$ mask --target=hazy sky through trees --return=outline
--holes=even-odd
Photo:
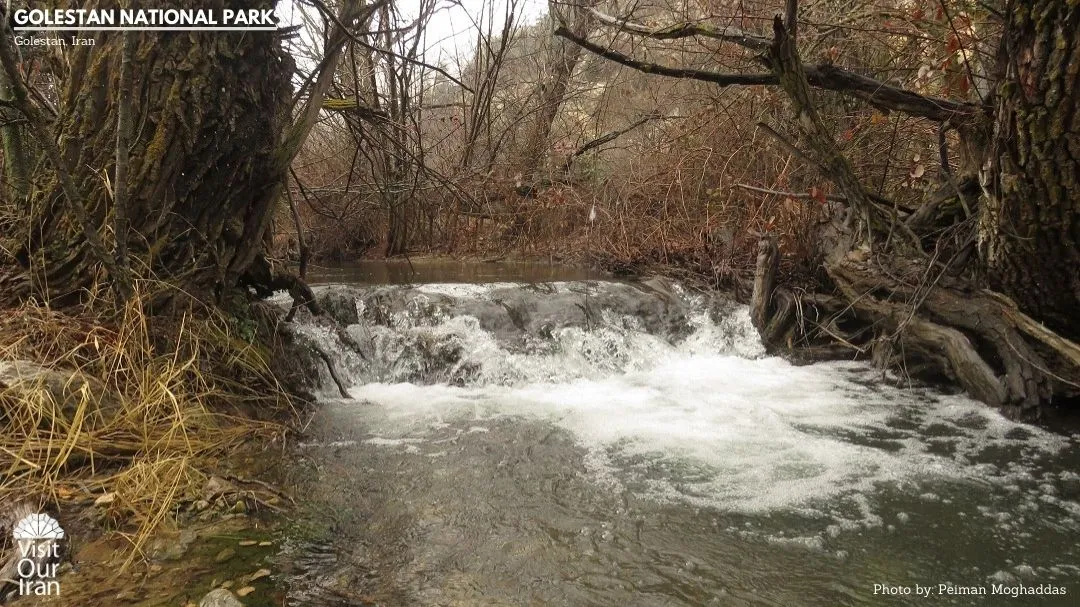
[[[466,58],[473,48],[476,40],[476,24],[482,22],[486,31],[488,14],[493,14],[496,23],[495,30],[500,28],[505,11],[506,0],[439,0],[436,13],[432,18],[426,36],[426,46],[428,50],[428,61],[442,65],[456,72],[455,57]],[[547,0],[518,0],[519,24],[530,24],[547,12]],[[417,12],[421,0],[398,0],[398,6],[404,16],[413,17]],[[489,13],[489,5],[494,1],[494,10]]]
[[[426,60],[430,63],[439,65],[451,73],[459,73],[475,47],[477,25],[482,26],[484,31],[488,31],[488,16],[493,15],[496,24],[493,29],[498,32],[501,28],[507,0],[438,0],[435,13],[432,17],[425,33]],[[313,7],[297,0],[282,0],[276,10],[281,21],[288,25],[298,25],[304,22],[303,14],[307,14],[314,23],[319,23],[318,13]],[[547,0],[517,0],[518,25],[531,24],[547,12]],[[396,4],[404,19],[409,22],[416,17],[422,0],[397,0]],[[311,50],[322,47],[313,43],[312,32],[309,28],[301,33],[302,45]],[[302,65],[316,64],[321,56],[321,50],[318,55],[297,57]]]

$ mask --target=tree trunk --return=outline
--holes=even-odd
[[[408,235],[409,219],[405,204],[399,199],[395,201],[388,202],[388,213],[387,244],[384,253],[386,257],[390,257],[405,254],[408,248]]]
[[[119,82],[124,33],[95,33],[96,45],[66,47],[67,72],[53,75],[60,84],[58,114],[50,132],[38,133],[38,138],[52,138],[59,144],[62,166],[46,161],[46,172],[36,180],[28,213],[8,242],[14,254],[0,268],[0,291],[5,299],[21,300],[32,296],[61,305],[80,300],[100,281],[111,280],[88,245],[86,234],[72,218],[71,202],[62,191],[60,175],[66,171],[80,194],[92,224],[111,247],[114,236],[102,229],[111,223],[117,151],[116,115],[122,99],[130,99],[132,108],[126,184],[126,209],[132,269],[139,275],[167,281],[201,297],[235,286],[261,251],[261,242],[287,166],[281,159],[282,134],[289,123],[292,61],[282,48],[278,34],[271,32],[233,32],[133,33],[132,90],[123,90]],[[272,0],[224,0],[223,9],[272,8]],[[193,0],[177,0],[171,8],[205,8]],[[99,8],[118,8],[116,1],[107,1]]]
[[[1080,125],[1080,5],[1064,0],[1011,1],[1002,49],[1006,64],[1003,84],[999,88],[996,106],[996,133],[991,152],[984,207],[979,230],[980,251],[991,287],[1010,295],[1023,310],[1069,340],[1080,342]]]
[[[823,240],[826,271],[849,303],[846,309],[872,324],[872,338],[857,345],[839,336],[861,354],[871,352],[880,363],[908,368],[908,363],[927,363],[964,387],[973,396],[1015,417],[1039,417],[1043,406],[1075,396],[1080,383],[1080,347],[1075,343],[1080,315],[1080,255],[1076,220],[1077,174],[1073,148],[1080,147],[1072,117],[1080,100],[1080,11],[1066,10],[1064,1],[1038,3],[1033,12],[1017,3],[1010,7],[1002,57],[1014,58],[1001,82],[994,135],[986,200],[981,208],[979,239],[991,285],[1014,298],[1014,302],[940,266],[919,249],[920,240],[907,221],[907,238],[882,245],[882,237],[905,224],[881,215],[816,115],[799,58],[778,17],[775,22],[776,40],[769,57],[799,116],[798,123],[815,161],[844,193],[850,208],[866,217],[866,237]],[[767,308],[754,321],[772,346],[777,340],[764,326]],[[982,133],[978,120],[963,127],[966,135]],[[831,338],[839,337],[838,331],[822,328]],[[965,258],[959,251],[953,260]]]
[[[552,127],[563,102],[574,71],[580,59],[581,47],[570,42],[559,39],[553,39],[550,53],[539,84],[539,109],[519,159],[522,174],[521,181],[527,186],[534,183],[543,164],[544,156],[548,148]],[[592,16],[586,7],[574,5],[569,7],[570,17],[569,26],[574,33],[583,37],[587,35],[592,23]],[[549,5],[550,14],[555,14],[555,3]],[[591,5],[596,3],[591,1],[584,4]]]
[[[2,107],[0,111],[0,141],[2,145],[7,202],[14,205],[25,204],[29,189],[29,169],[26,148],[28,141],[22,125],[26,120],[13,109]],[[13,102],[12,84],[9,80],[5,71],[0,68],[0,102]]]

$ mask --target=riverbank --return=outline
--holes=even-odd
[[[289,348],[289,333],[276,330],[284,310],[269,304],[234,304],[230,311],[194,308],[184,313],[148,317],[138,298],[120,312],[89,307],[62,312],[31,304],[0,312],[0,399],[6,431],[0,441],[0,466],[8,472],[0,483],[0,509],[5,536],[24,513],[43,513],[57,520],[66,534],[61,558],[41,563],[64,591],[48,604],[79,605],[97,602],[144,604],[198,603],[203,593],[242,582],[244,571],[221,568],[216,547],[237,534],[273,534],[290,499],[263,481],[263,470],[281,457],[287,434],[297,425],[319,375],[304,360],[304,352]],[[568,269],[535,261],[474,263],[435,257],[412,262],[406,259],[375,264],[384,270],[369,280],[447,280],[486,281],[507,279],[544,281]],[[0,568],[11,570],[16,561],[12,545],[0,553]],[[11,583],[2,595],[13,598],[26,589]],[[602,276],[600,272],[580,269],[581,277]],[[17,570],[3,577],[17,581]],[[346,279],[356,280],[355,267]],[[254,566],[250,558],[237,562]],[[316,280],[333,282],[331,275]]]
[[[342,422],[313,424],[306,445],[285,444],[302,405],[280,386],[285,375],[306,377],[307,386],[291,385],[292,391],[314,393],[320,372],[304,362],[303,348],[283,348],[298,331],[271,332],[285,301],[257,305],[230,316],[182,317],[166,329],[133,312],[108,323],[27,306],[2,317],[5,357],[68,370],[113,396],[59,409],[66,416],[82,407],[86,434],[71,439],[76,455],[118,436],[117,432],[141,417],[129,415],[134,407],[165,410],[173,398],[188,415],[162,415],[160,425],[150,424],[141,444],[162,448],[95,459],[93,470],[61,465],[46,496],[45,510],[56,515],[72,540],[60,576],[64,593],[47,604],[197,605],[213,589],[243,594],[244,605],[280,604],[283,594],[305,585],[306,576],[338,575],[327,588],[363,605],[369,593],[394,597],[394,580],[371,572],[380,563],[396,563],[412,552],[427,550],[399,517],[398,487],[413,482],[394,477],[406,467],[435,484],[439,470],[417,463],[411,438],[373,439],[349,424],[348,406],[320,407],[321,416],[345,415]],[[349,354],[353,342],[322,344],[313,366],[333,365],[346,384],[339,389],[351,400],[359,387],[372,383],[364,398],[393,408],[400,398],[379,388],[382,381],[413,383],[421,401],[457,403],[480,398],[495,408],[508,395],[524,404],[541,404],[538,414],[567,407],[588,418],[592,405],[577,402],[566,393],[551,403],[532,393],[499,388],[555,380],[595,382],[606,390],[634,391],[639,383],[658,382],[658,394],[679,393],[684,381],[669,382],[645,372],[666,357],[688,355],[670,348],[691,333],[708,342],[704,354],[722,352],[755,360],[764,353],[751,327],[742,325],[739,339],[724,338],[735,307],[728,299],[694,295],[662,279],[635,286],[622,281],[541,290],[435,284],[418,307],[414,288],[389,284],[594,280],[612,277],[599,270],[522,260],[463,261],[435,256],[310,268],[311,282],[340,285],[316,289],[328,318],[314,319],[301,312],[293,328],[336,323],[330,332],[344,340],[349,331],[367,331],[365,341],[391,350]],[[537,443],[518,459],[558,443],[560,467],[584,488],[592,484],[588,458],[571,446],[580,427],[548,428],[549,420],[523,426]],[[482,438],[519,431],[511,422],[495,421],[512,412],[493,409],[493,417],[479,425],[463,420],[447,436],[424,437],[423,457],[445,458],[443,443],[492,447]],[[384,520],[369,531],[354,525],[352,530],[368,547],[392,539],[386,550],[347,549],[334,541],[323,503],[335,503],[336,511],[383,512]],[[797,371],[777,359],[772,364],[744,362],[715,392],[736,391],[734,378],[761,373],[773,384],[796,372],[813,385],[813,371]],[[351,458],[357,470],[337,473],[354,487],[339,494],[336,486],[303,483],[319,476],[325,453]],[[520,352],[508,343],[544,344],[554,331],[567,339],[587,330],[566,347],[584,358],[560,366],[545,358],[562,350]],[[328,554],[346,554],[361,559],[356,566],[316,562],[310,570],[289,570],[290,558],[318,558],[326,542]],[[707,410],[730,410],[737,426],[753,426],[758,406],[725,404]],[[852,551],[828,531],[817,530],[797,540],[835,547],[834,553]],[[308,533],[284,522],[283,511],[316,529],[310,542],[287,546],[283,540]],[[133,390],[136,367],[169,389],[161,392]],[[911,432],[907,421],[873,417],[883,433]],[[882,381],[861,377],[835,380],[837,390],[851,391]],[[268,483],[308,487],[298,506]],[[829,432],[858,433],[838,412]],[[634,417],[668,419],[659,402]],[[230,370],[214,369],[228,354],[247,361]],[[915,432],[905,440],[938,442],[932,422],[925,435]],[[934,508],[902,498],[902,513]],[[956,433],[971,432],[966,419],[947,421]],[[759,534],[771,542],[787,531],[763,527]],[[747,402],[777,396],[746,388]],[[700,441],[721,440],[726,426],[721,424]],[[877,417],[893,405],[883,402],[863,412]],[[394,473],[373,473],[371,462],[385,461]],[[1073,485],[1062,475],[1062,497],[1071,501]],[[186,447],[161,436],[184,436],[197,439]],[[610,326],[610,313],[637,321]],[[734,537],[752,550],[761,537]],[[70,395],[62,390],[44,400],[60,403]],[[650,500],[627,493],[645,511]],[[887,466],[897,470],[908,464],[895,457]],[[965,403],[964,416],[985,416]],[[414,524],[435,524],[421,511]],[[859,524],[873,531],[874,512]],[[59,436],[60,421],[51,421],[49,434]],[[828,458],[810,463],[811,469],[831,465]],[[810,440],[803,429],[792,429],[800,441]],[[810,433],[813,440],[832,445],[833,440]],[[163,400],[136,395],[171,393]],[[689,402],[713,397],[688,393]],[[735,343],[753,344],[753,351],[742,351]],[[547,475],[544,464],[528,474]],[[397,444],[405,453],[383,453]],[[361,308],[376,316],[360,320]],[[866,407],[849,399],[843,407]],[[947,507],[934,517],[952,516]],[[49,327],[36,334],[29,327]]]
[[[54,604],[81,604],[86,592],[123,591],[136,579],[143,590],[153,587],[149,580],[172,568],[161,559],[170,536],[229,521],[229,532],[266,526],[261,518],[237,527],[237,519],[285,511],[287,498],[260,481],[243,482],[254,470],[244,461],[258,461],[279,450],[305,405],[282,384],[304,372],[285,351],[274,324],[281,312],[261,304],[238,307],[229,313],[193,306],[180,313],[149,317],[137,298],[120,311],[85,308],[63,312],[32,304],[0,312],[0,410],[5,431],[0,436],[0,521],[5,537],[30,512],[50,516],[64,532],[60,554],[37,556],[39,576],[21,574],[16,547],[5,544],[0,559],[1,578],[12,581],[0,590],[3,596],[27,594],[31,578],[43,576],[66,590]],[[179,572],[162,579],[185,578]]]

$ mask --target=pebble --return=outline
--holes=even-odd
[[[200,602],[198,607],[243,607],[243,604],[229,591],[225,589],[216,589],[206,594]]]

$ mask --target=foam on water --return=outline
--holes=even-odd
[[[884,524],[871,496],[884,487],[912,492],[912,500],[934,501],[943,499],[925,486],[928,481],[1024,492],[1031,509],[1049,507],[1076,526],[1080,505],[1057,496],[1054,486],[1066,477],[1037,478],[1034,464],[1068,447],[1070,439],[1008,421],[991,409],[964,397],[891,387],[878,373],[860,364],[831,363],[800,367],[764,354],[744,307],[716,319],[702,309],[690,317],[691,335],[675,340],[641,331],[632,318],[607,318],[592,330],[570,327],[554,330],[546,341],[510,350],[469,316],[402,317],[392,326],[362,328],[391,364],[387,379],[352,387],[350,395],[365,406],[356,409],[373,435],[368,444],[442,454],[444,446],[425,443],[433,430],[457,423],[468,432],[482,432],[490,419],[511,416],[537,417],[572,433],[588,453],[586,460],[601,481],[621,484],[650,499],[678,501],[751,516],[782,510],[830,520],[839,529]],[[415,343],[449,342],[457,348],[456,368],[469,373],[446,375],[468,380],[424,385],[395,381],[397,366],[416,365]],[[493,288],[489,285],[425,286],[428,293],[481,298]],[[890,513],[889,525],[907,525],[910,515]],[[990,509],[983,515],[1006,526],[1009,521]]]
[[[496,416],[521,415],[540,417],[572,432],[592,454],[598,473],[623,472],[618,478],[643,483],[652,498],[681,500],[735,512],[760,513],[776,509],[821,508],[839,498],[868,493],[881,483],[903,484],[908,481],[932,479],[1003,482],[1018,475],[978,461],[988,449],[1015,449],[1022,461],[1056,452],[1066,444],[1060,437],[1028,428],[1023,439],[1009,436],[1016,426],[980,404],[960,397],[942,396],[920,405],[904,404],[912,396],[895,389],[870,390],[852,381],[870,373],[853,365],[796,367],[778,358],[748,359],[726,355],[671,357],[655,367],[602,378],[510,386],[464,387],[374,383],[352,389],[353,398],[379,406],[371,430],[380,436],[423,437],[428,429],[456,420],[468,420],[473,428]],[[926,438],[932,429],[950,429],[951,455],[935,454]],[[887,435],[884,445],[874,437]]]

